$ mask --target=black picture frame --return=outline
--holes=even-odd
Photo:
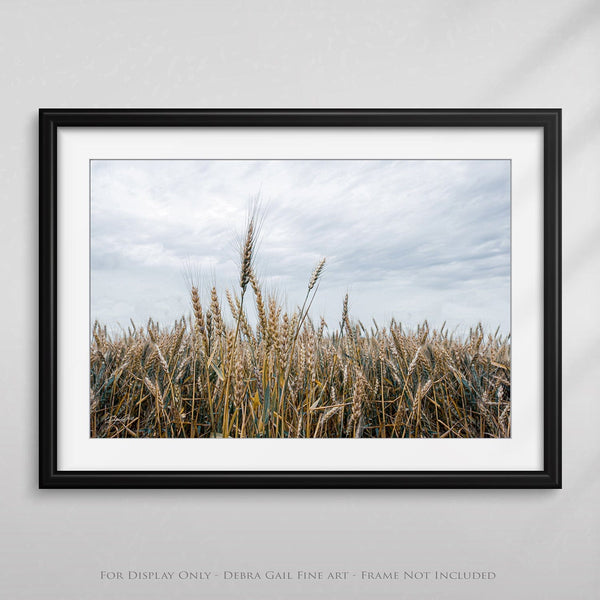
[[[419,488],[561,488],[561,109],[352,109],[330,110],[284,109],[226,109],[39,109],[39,488]],[[57,467],[57,256],[57,135],[59,128],[85,127],[232,127],[434,127],[438,128],[507,127],[534,127],[543,129],[543,428],[543,471],[396,471],[392,472],[350,471],[276,471],[60,471]]]

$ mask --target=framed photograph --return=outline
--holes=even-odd
[[[328,110],[41,109],[40,114],[40,488],[368,487],[405,488],[556,488],[561,486],[561,256],[560,252],[561,118],[560,109]]]

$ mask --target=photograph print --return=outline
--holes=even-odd
[[[511,160],[90,160],[90,289],[90,437],[101,438],[505,438],[511,437],[511,306],[510,302]]]

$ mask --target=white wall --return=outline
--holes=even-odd
[[[396,2],[390,0],[309,2],[287,1],[26,1],[6,0],[0,4],[0,71],[2,75],[0,165],[2,264],[0,372],[0,470],[3,480],[0,546],[3,561],[0,596],[13,599],[162,598],[499,598],[588,599],[598,597],[600,550],[600,456],[598,371],[600,322],[598,310],[600,244],[598,240],[600,177],[600,4],[594,0],[494,2],[428,0]],[[39,491],[37,483],[37,107],[562,107],[564,111],[564,490],[551,491]],[[227,583],[107,583],[99,580],[100,570],[239,570],[252,569],[419,569],[486,569],[498,573],[493,583],[360,583],[303,585],[295,582]]]

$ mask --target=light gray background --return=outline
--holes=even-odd
[[[598,597],[600,550],[600,459],[598,365],[600,356],[598,302],[600,155],[600,4],[596,1],[335,1],[327,2],[157,1],[4,1],[0,5],[0,62],[3,81],[0,156],[2,270],[0,366],[2,495],[0,596],[13,599],[162,598],[501,598],[588,599]],[[37,490],[37,107],[562,107],[564,111],[564,490],[551,491],[43,491]],[[495,583],[413,584],[314,584],[278,583],[238,584],[109,584],[99,581],[100,569],[255,569],[485,569],[497,572]]]

